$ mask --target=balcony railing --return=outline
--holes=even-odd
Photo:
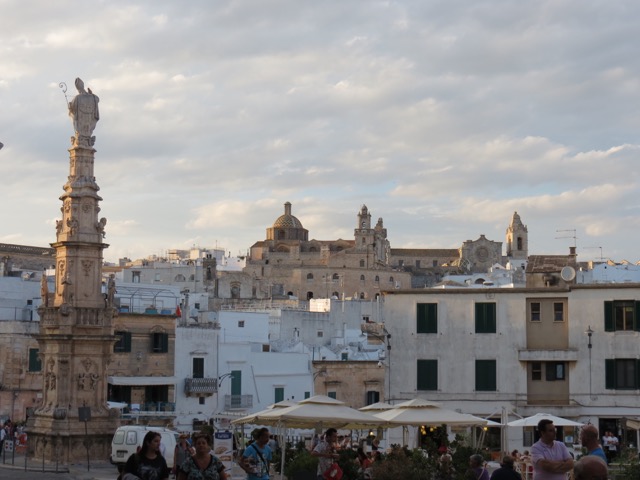
[[[191,395],[204,394],[211,395],[217,392],[217,378],[185,378],[184,393],[187,395]]]
[[[225,409],[245,409],[253,407],[253,395],[225,395]]]

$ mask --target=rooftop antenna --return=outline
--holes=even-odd
[[[559,230],[556,230],[556,233],[570,232],[573,235],[566,235],[555,237],[555,239],[559,239],[572,238],[573,240],[573,244],[574,250],[576,247],[576,239],[577,241],[576,229],[567,229],[561,230],[563,229]]]
[[[600,251],[600,261],[604,261],[603,252],[603,247],[599,246],[595,246],[591,247],[583,247],[583,249],[599,249]]]

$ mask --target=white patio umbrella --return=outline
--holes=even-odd
[[[378,402],[361,408],[358,410],[371,413],[393,409],[394,407],[393,405],[383,402]]]
[[[567,419],[553,415],[544,413],[539,413],[532,416],[512,421],[507,423],[507,426],[512,427],[536,427],[540,420],[547,419],[552,421],[555,426],[570,426],[577,427],[585,425],[582,423]]]
[[[421,399],[414,399],[409,401],[398,404],[392,409],[379,412],[374,414],[374,416],[385,421],[389,425],[408,425],[417,426],[426,425],[437,426],[445,424],[448,425],[486,425],[488,421],[484,419],[470,415],[442,408],[440,404]]]
[[[275,426],[282,428],[323,428],[328,427],[349,429],[374,427],[386,423],[372,415],[350,408],[343,402],[321,395],[316,395],[289,407],[283,408],[274,408],[259,415],[253,414],[251,423],[262,425]],[[281,479],[284,471],[286,449],[282,449],[281,462]],[[246,417],[230,422],[234,424],[246,423]]]
[[[273,404],[269,406],[265,409],[260,411],[243,417],[235,420],[230,423],[235,424],[255,424],[260,423],[256,420],[261,416],[270,412],[275,409],[280,409],[289,407],[294,405],[297,403],[289,400],[284,400]]]

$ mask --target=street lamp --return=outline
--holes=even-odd
[[[588,338],[589,365],[589,392],[591,398],[592,392],[592,336],[594,332],[589,325],[587,330],[584,332],[587,334]]]
[[[233,373],[227,373],[222,375],[217,378],[218,382],[218,388],[220,388],[224,379],[228,377],[232,379],[234,378]]]

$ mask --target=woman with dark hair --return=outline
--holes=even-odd
[[[209,435],[203,434],[198,434],[193,437],[193,441],[195,446],[195,455],[189,457],[181,464],[177,480],[225,480],[228,478],[225,472],[225,467],[218,458],[210,453],[212,448]]]
[[[168,480],[170,471],[164,458],[159,451],[161,439],[160,433],[153,431],[149,431],[144,437],[142,446],[139,452],[131,455],[126,463],[122,480],[133,480],[137,479],[146,480]]]

